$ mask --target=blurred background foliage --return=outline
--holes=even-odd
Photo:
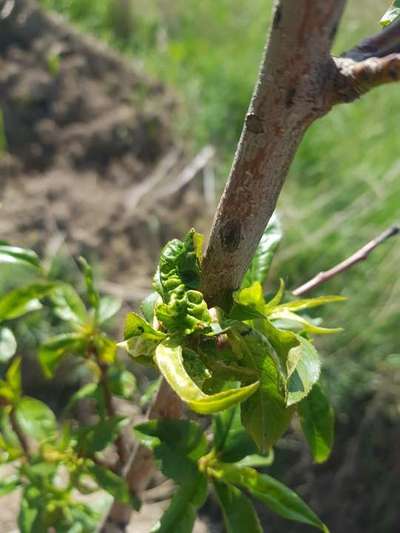
[[[125,54],[146,72],[173,87],[181,103],[175,127],[178,135],[190,140],[192,151],[208,142],[217,146],[219,162],[217,171],[221,188],[226,178],[255,80],[271,12],[271,2],[264,0],[201,0],[41,0],[45,7],[57,10],[84,30],[94,34]],[[312,127],[305,137],[293,166],[279,206],[286,234],[274,268],[275,278],[282,276],[290,288],[343,259],[388,226],[400,220],[400,171],[398,121],[400,95],[397,84],[374,91],[353,104],[340,106]],[[350,301],[339,309],[328,310],[330,323],[334,320],[345,327],[343,335],[325,340],[327,383],[336,405],[365,393],[375,381],[374,372],[387,356],[399,351],[399,334],[398,330],[400,290],[399,270],[400,248],[394,240],[378,250],[363,264],[323,287],[324,292],[344,293]],[[386,0],[364,0],[361,8],[359,0],[350,0],[335,45],[335,52],[339,53],[380,28],[378,22],[387,6]]]

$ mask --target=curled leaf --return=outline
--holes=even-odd
[[[191,409],[200,414],[209,414],[221,411],[243,401],[253,394],[258,388],[258,382],[252,384],[241,388],[226,390],[216,394],[210,395],[205,394],[196,384],[189,375],[186,370],[184,365],[181,346],[175,346],[171,344],[162,343],[156,348],[155,359],[156,363],[159,369],[171,387],[179,396],[182,400],[186,402]]]

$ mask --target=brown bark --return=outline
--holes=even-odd
[[[336,74],[336,66],[330,54],[331,44],[346,0],[301,0],[295,1],[283,0],[277,3],[269,41],[258,80],[250,106],[229,179],[217,210],[203,267],[204,290],[208,303],[225,306],[229,300],[232,290],[237,289],[250,261],[266,225],[274,210],[290,165],[305,131],[312,122],[328,111],[331,105],[329,92]]]

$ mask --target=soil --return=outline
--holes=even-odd
[[[175,99],[158,83],[149,79],[130,63],[94,40],[81,34],[57,17],[41,10],[33,0],[0,1],[0,110],[6,141],[6,151],[0,154],[0,238],[16,245],[27,245],[48,256],[58,254],[84,255],[101,267],[104,288],[135,304],[147,293],[162,244],[173,237],[182,235],[191,226],[204,227],[207,222],[199,185],[193,181],[172,191],[167,187],[189,163],[184,149],[176,140],[171,127],[176,111]],[[4,533],[15,531],[19,497],[17,493],[1,498],[0,531]],[[147,532],[158,518],[167,501],[147,505],[132,529],[136,533]],[[40,379],[33,365],[28,371],[32,382]],[[205,526],[198,522],[197,533],[206,532]]]
[[[176,142],[170,126],[176,112],[174,100],[160,84],[148,79],[127,61],[92,39],[79,33],[57,17],[43,12],[34,1],[16,0],[0,4],[0,101],[8,152],[0,158],[0,238],[51,253],[62,243],[72,255],[82,254],[97,261],[103,267],[102,276],[125,293],[130,290],[131,300],[139,299],[147,288],[162,244],[170,238],[180,235],[192,225],[204,225],[204,210],[196,184],[192,184],[167,197],[158,197],[155,205],[151,198],[154,190],[149,179],[155,171],[164,171],[163,182],[173,179],[187,162],[182,149]],[[127,204],[127,198],[135,198],[135,190],[142,196],[133,209]],[[151,188],[144,194],[142,190],[147,181]]]

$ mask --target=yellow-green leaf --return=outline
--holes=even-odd
[[[245,400],[257,390],[259,383],[257,382],[241,388],[226,390],[216,394],[208,395],[203,392],[190,377],[184,366],[181,346],[175,346],[172,344],[162,343],[156,348],[155,357],[155,361],[159,369],[171,387],[178,395],[182,400],[186,402],[191,409],[200,414],[209,414],[219,412]]]

